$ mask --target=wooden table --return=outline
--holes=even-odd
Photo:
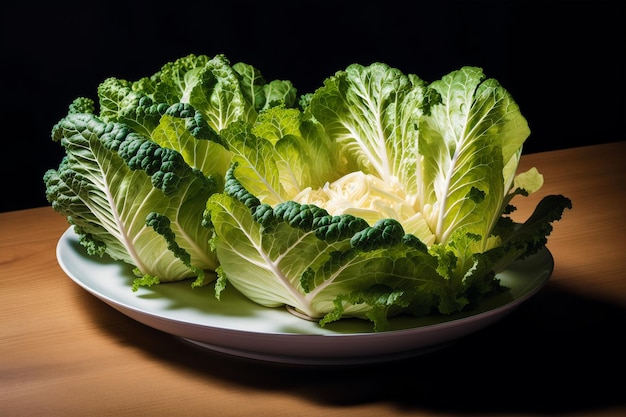
[[[520,220],[526,217],[543,195],[560,193],[572,199],[573,205],[556,224],[547,244],[556,261],[552,278],[540,292],[501,321],[438,352],[397,362],[353,367],[308,367],[267,363],[232,357],[201,349],[128,318],[84,291],[62,272],[55,257],[56,242],[68,226],[64,217],[47,207],[0,213],[0,416],[297,416],[396,416],[541,415],[626,415],[626,276],[626,218],[626,141],[529,155],[522,158],[521,170],[535,165],[545,176],[545,185],[535,196],[515,200]]]

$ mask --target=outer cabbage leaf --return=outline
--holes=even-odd
[[[485,80],[482,70],[472,67],[463,67],[430,84],[442,96],[442,104],[431,109],[431,113],[423,117],[420,124],[419,151],[423,155],[422,184],[420,195],[421,207],[438,242],[446,243],[458,228],[479,236],[484,245],[483,250],[489,249],[485,244],[497,220],[502,214],[503,202],[517,165],[523,143],[530,133],[526,121],[508,92],[492,79]]]
[[[430,253],[426,245],[412,235],[406,235],[401,225],[393,219],[385,219],[371,226],[364,220],[350,215],[333,216],[320,207],[288,201],[271,206],[263,203],[240,184],[232,173],[237,172],[234,167],[228,175],[224,194],[213,194],[207,204],[207,215],[216,232],[213,243],[220,261],[218,291],[228,282],[250,299],[267,307],[289,306],[301,313],[318,320],[323,325],[347,316],[371,320],[377,330],[385,330],[388,325],[387,318],[403,312],[419,316],[436,311],[448,313],[460,310],[470,302],[468,292],[471,288],[462,280],[441,275],[439,256]],[[498,285],[491,275],[483,274],[484,286],[492,290]]]
[[[55,210],[65,215],[90,254],[108,254],[113,258],[135,266],[139,285],[197,277],[194,285],[201,285],[206,276],[213,277],[212,272],[217,266],[217,258],[208,244],[212,231],[201,226],[203,208],[209,196],[216,191],[215,185],[200,172],[188,166],[179,153],[162,147],[133,132],[127,125],[103,122],[91,113],[72,113],[60,121],[53,130],[53,140],[60,141],[67,152],[57,170],[49,170],[44,177],[48,198]]]
[[[492,264],[492,269],[496,272],[500,272],[516,260],[522,259],[535,253],[540,249],[546,246],[548,237],[552,231],[554,222],[560,220],[565,209],[572,209],[572,203],[570,199],[562,195],[547,195],[538,204],[530,217],[523,224],[516,224],[508,217],[501,217],[494,229],[494,233],[500,237],[501,241],[499,245],[492,248],[485,252],[490,257]]]

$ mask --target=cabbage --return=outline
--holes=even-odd
[[[479,68],[465,67],[429,84],[379,62],[366,67],[354,64],[328,78],[320,89],[302,99],[303,110],[275,108],[252,125],[230,125],[222,135],[235,155],[224,192],[210,197],[206,213],[216,231],[213,241],[220,262],[218,292],[228,283],[252,300],[267,307],[289,306],[302,314],[319,320],[322,325],[348,316],[371,320],[378,331],[387,328],[389,318],[398,314],[449,314],[473,306],[486,296],[503,290],[496,274],[513,261],[536,252],[571,201],[560,195],[544,200],[526,226],[519,229],[507,215],[514,209],[510,204],[511,198],[538,190],[543,177],[534,169],[514,180],[523,143],[531,131],[510,94],[493,79],[487,79]]]
[[[572,203],[561,195],[544,197],[528,221],[516,225],[510,218],[512,198],[527,195],[541,188],[543,178],[536,168],[516,176],[523,145],[531,131],[510,94],[495,79],[487,79],[480,68],[464,67],[430,83],[382,63],[353,64],[327,78],[316,91],[298,96],[290,81],[266,81],[255,67],[244,63],[231,64],[222,54],[213,57],[190,55],[165,64],[157,73],[134,82],[110,77],[99,85],[97,102],[80,97],[71,104],[67,115],[53,127],[52,138],[67,151],[58,167],[45,172],[46,195],[55,210],[65,215],[90,255],[107,255],[136,267],[133,288],[192,278],[194,287],[214,281],[216,298],[229,285],[257,303],[270,308],[284,307],[325,324],[348,317],[371,321],[376,331],[386,330],[389,318],[398,315],[448,314],[468,309],[503,288],[496,274],[513,261],[533,254],[546,244],[552,225]]]

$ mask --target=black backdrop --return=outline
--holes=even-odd
[[[109,76],[133,80],[156,72],[164,63],[190,53],[210,55],[224,53],[232,62],[243,61],[258,67],[267,79],[290,79],[302,94],[316,89],[329,75],[353,62],[368,64],[378,60],[431,81],[465,65],[479,66],[511,92],[529,122],[532,132],[525,146],[525,153],[624,140],[624,1],[448,1],[414,2],[387,0],[377,3],[361,1],[233,1],[177,2],[94,0],[77,2],[61,1],[42,4],[22,1],[3,5],[2,20],[2,148],[0,212],[47,205],[42,177],[46,169],[57,167],[62,155],[61,147],[50,140],[51,127],[66,114],[68,104],[79,95],[94,98],[98,84]]]

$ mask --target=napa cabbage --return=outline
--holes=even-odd
[[[375,331],[387,330],[390,318],[399,315],[449,314],[473,307],[492,294],[504,291],[497,274],[514,261],[533,254],[545,245],[553,224],[572,203],[562,195],[544,197],[527,221],[518,225],[511,220],[512,200],[540,190],[544,179],[536,169],[518,174],[518,164],[530,127],[509,92],[477,67],[463,67],[431,83],[382,63],[353,64],[327,78],[316,91],[299,95],[289,80],[266,80],[256,68],[246,63],[232,63],[224,56],[189,55],[165,64],[155,74],[133,81],[111,77],[99,84],[96,100],[79,96],[69,107],[68,114],[53,127],[52,137],[66,152],[58,167],[45,172],[46,197],[56,211],[65,216],[90,256],[108,256],[134,266],[133,289],[171,281],[192,280],[192,287],[214,283],[216,298],[229,286],[258,304],[271,308],[284,308],[325,324],[350,317],[372,321]]]
[[[513,261],[534,253],[551,230],[551,225],[571,203],[563,195],[544,200],[528,223],[519,228],[507,215],[515,208],[509,203],[515,195],[526,195],[539,189],[544,179],[536,169],[515,176],[523,144],[531,130],[510,94],[495,79],[487,79],[480,68],[464,67],[431,84],[379,62],[368,66],[354,64],[328,78],[322,87],[301,99],[302,109],[273,108],[271,113],[251,124],[233,124],[222,135],[235,155],[224,192],[210,196],[206,214],[216,233],[213,240],[220,263],[218,293],[229,283],[255,302],[272,308],[285,305],[324,324],[349,316],[371,320],[378,331],[387,328],[389,317],[399,314],[450,314],[477,304],[482,298],[503,290],[496,274]]]

